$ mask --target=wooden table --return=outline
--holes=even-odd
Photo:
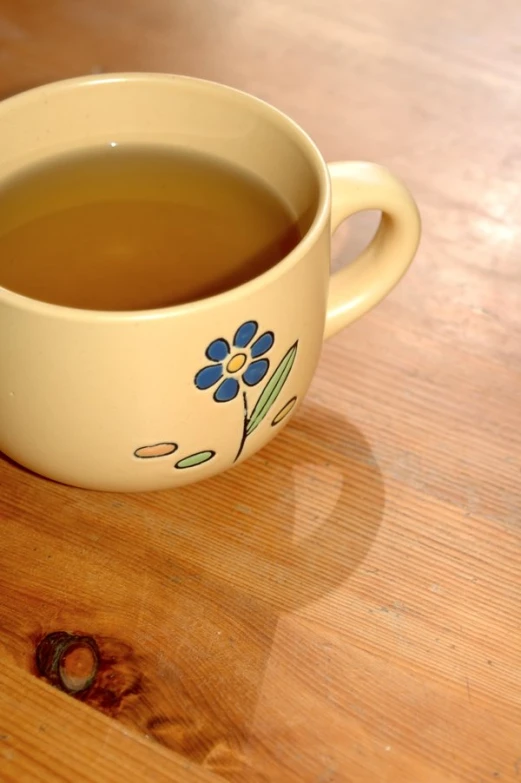
[[[398,289],[375,311],[326,345],[316,379],[300,415],[267,449],[239,468],[210,482],[178,491],[132,496],[94,493],[63,487],[29,474],[7,460],[0,460],[0,781],[238,781],[246,783],[437,783],[521,780],[521,17],[519,0],[438,0],[432,5],[416,0],[41,0],[5,0],[0,7],[0,94],[5,95],[48,80],[99,70],[167,70],[215,79],[249,90],[287,111],[313,135],[327,158],[373,159],[388,165],[407,181],[420,203],[425,235],[416,263]],[[53,630],[84,634],[97,641],[103,665],[92,688],[79,699],[61,692],[35,675],[35,645]],[[335,264],[347,262],[374,229],[374,214],[354,220],[336,237]]]

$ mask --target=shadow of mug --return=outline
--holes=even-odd
[[[142,713],[137,705],[132,718],[146,734],[232,781],[263,780],[262,765],[249,758],[249,736],[280,616],[311,605],[343,585],[364,559],[376,535],[384,507],[384,491],[380,471],[362,434],[352,425],[323,408],[308,402],[293,423],[270,446],[241,466],[208,482],[163,495],[168,508],[175,508],[175,515],[153,530],[153,548],[164,553],[165,562],[161,570],[170,573],[170,589],[164,603],[170,603],[175,621],[154,630],[154,648],[159,651],[169,644],[171,654],[161,656],[161,679],[149,679],[142,695]],[[136,501],[145,513],[149,504],[157,511],[157,496],[142,495]],[[158,672],[158,666],[147,664],[145,669]]]
[[[383,479],[366,440],[355,426],[309,401],[291,423],[268,447],[235,469],[206,482],[163,493],[127,495],[88,492],[49,482],[25,471],[5,484],[4,501],[9,509],[0,561],[6,584],[0,609],[0,645],[21,664],[34,670],[35,645],[50,633],[68,631],[92,639],[100,658],[94,683],[76,697],[230,780],[265,780],[258,754],[254,765],[250,751],[252,724],[280,618],[315,603],[344,584],[366,556],[377,533],[384,506]],[[60,519],[38,511],[47,507],[64,510]],[[9,461],[1,460],[0,471],[19,470]]]

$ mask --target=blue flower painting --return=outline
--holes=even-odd
[[[199,370],[195,377],[195,385],[200,390],[206,390],[215,387],[213,397],[216,402],[228,402],[236,398],[242,385],[249,387],[255,386],[263,380],[269,369],[269,359],[265,356],[274,345],[274,336],[272,332],[267,331],[257,337],[258,325],[255,321],[247,321],[238,328],[230,344],[226,339],[220,338],[213,340],[206,349],[206,357],[214,363],[205,366]]]
[[[210,342],[204,351],[207,363],[196,372],[193,382],[197,390],[204,393],[210,392],[215,403],[231,403],[242,393],[242,402],[240,442],[235,461],[240,457],[247,439],[263,421],[279,396],[291,372],[297,354],[298,340],[289,348],[270,375],[270,355],[275,343],[275,334],[271,331],[260,331],[257,321],[249,320],[242,323],[235,331],[231,339],[220,336]],[[162,442],[137,448],[133,455],[143,460],[171,455],[179,446],[171,442]],[[192,468],[207,462],[216,456],[215,449],[208,449],[182,458],[173,466],[177,469]],[[297,400],[293,396],[272,420],[272,426],[276,425],[290,413]],[[250,390],[265,382],[251,410]]]

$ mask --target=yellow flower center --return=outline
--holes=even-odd
[[[247,359],[246,354],[240,353],[233,356],[229,361],[226,368],[229,373],[235,373],[242,369]]]

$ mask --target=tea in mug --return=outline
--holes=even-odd
[[[23,170],[0,187],[0,286],[29,297],[60,305],[93,310],[135,310],[159,308],[193,301],[228,290],[261,274],[284,258],[301,240],[299,222],[276,192],[250,173],[214,157],[184,149],[111,144],[95,149],[61,155]]]

